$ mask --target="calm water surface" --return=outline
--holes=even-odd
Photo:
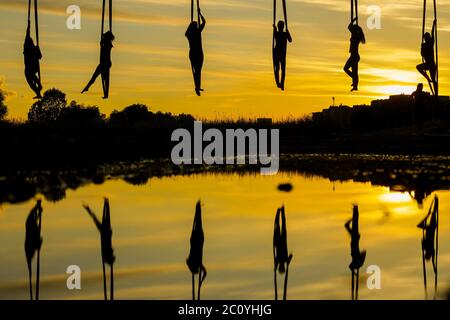
[[[327,179],[286,173],[271,177],[217,173],[151,179],[146,185],[134,186],[120,180],[110,180],[101,185],[88,185],[73,191],[68,191],[65,199],[55,204],[44,200],[42,235],[44,239],[41,255],[41,299],[103,299],[99,233],[92,221],[82,208],[82,203],[88,203],[99,216],[102,212],[103,196],[110,199],[113,230],[113,244],[116,256],[115,273],[115,299],[191,299],[191,275],[185,263],[189,250],[189,240],[196,201],[201,199],[203,204],[203,221],[205,234],[204,261],[208,274],[202,288],[202,299],[273,299],[273,267],[272,244],[274,216],[278,207],[284,204],[286,208],[289,250],[294,255],[289,272],[288,299],[351,299],[350,239],[343,225],[351,217],[353,203],[358,203],[360,212],[360,248],[367,250],[367,258],[360,272],[359,299],[424,299],[421,247],[421,232],[416,226],[426,213],[433,197],[426,198],[422,209],[408,193],[390,192],[388,187],[375,187],[368,183],[344,182],[331,182]],[[28,299],[28,275],[24,251],[25,221],[34,200],[16,205],[3,204],[0,210],[0,299]],[[438,294],[443,297],[450,286],[450,191],[437,191],[440,201]],[[70,265],[79,265],[82,272],[82,290],[69,291],[66,287],[66,268]],[[369,290],[366,286],[366,270],[369,265],[378,265],[382,272],[382,290]],[[289,194],[277,190],[278,183],[291,182],[295,188]],[[428,263],[429,296],[433,296],[434,279],[431,263]],[[281,293],[283,279],[279,276],[279,288]]]

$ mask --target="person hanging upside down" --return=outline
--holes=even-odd
[[[205,27],[206,21],[204,17],[201,13],[199,8],[198,13],[201,19],[200,26],[196,21],[192,21],[189,26],[185,34],[189,42],[190,50],[189,57],[191,64],[195,86],[195,91],[198,96],[200,96],[203,90],[201,87],[201,75],[204,59],[204,55],[202,45],[202,40],[201,33]]]
[[[364,263],[366,256],[366,251],[364,250],[361,251],[359,245],[360,238],[359,227],[359,215],[358,206],[355,205],[353,209],[353,217],[345,223],[345,227],[348,233],[351,237],[351,254],[352,260],[348,268],[353,272],[361,268]]]
[[[276,83],[278,88],[284,90],[286,70],[287,41],[292,42],[292,38],[288,30],[284,31],[285,24],[284,21],[279,21],[277,25],[278,25],[278,31],[276,26],[273,25],[274,32],[275,46],[273,50],[273,58],[275,77]],[[280,70],[281,72],[281,82],[280,79]]]
[[[352,87],[351,91],[357,91],[358,89],[359,78],[358,71],[358,65],[360,60],[359,49],[359,44],[361,43],[365,44],[366,42],[364,33],[361,27],[356,23],[357,19],[355,17],[348,26],[349,31],[351,32],[350,47],[350,56],[346,63],[344,67],[344,71],[352,78]]]
[[[433,269],[436,273],[437,268],[436,261],[436,251],[435,247],[437,224],[437,211],[435,207],[431,210],[430,210],[425,218],[419,223],[417,227],[424,230],[424,237],[422,241],[422,249],[424,253],[425,260],[432,260]]]
[[[23,55],[24,53],[25,75],[26,79],[30,87],[35,93],[36,95],[33,99],[38,99],[42,98],[41,93],[42,87],[41,82],[39,76],[40,65],[39,60],[42,59],[42,55],[39,46],[35,45],[30,35],[30,26],[28,26],[24,43],[24,48]]]
[[[200,287],[207,275],[207,271],[203,263],[203,256],[204,234],[202,224],[201,208],[201,204],[199,201],[196,206],[195,216],[191,235],[190,242],[190,252],[188,257],[186,261],[188,267],[192,274],[199,274],[200,280]]]
[[[425,32],[421,46],[421,55],[424,62],[416,66],[417,69],[427,80],[432,85],[433,93],[437,93],[436,69],[436,65],[435,61],[434,52],[435,39],[434,39],[436,24],[436,20],[434,20],[432,29],[431,34],[429,32]],[[427,70],[431,74],[429,75],[427,74]]]
[[[287,237],[286,221],[285,212],[285,208],[283,207],[279,209],[278,208],[274,224],[274,236],[273,240],[274,254],[274,270],[279,272],[283,274],[288,267],[293,257],[293,254],[288,254]],[[281,216],[281,225],[280,222],[280,214]]]
[[[90,80],[86,86],[81,93],[87,92],[92,85],[96,80],[99,75],[101,75],[102,81],[103,92],[104,94],[103,99],[107,99],[109,95],[110,73],[110,69],[112,65],[111,58],[111,53],[113,46],[112,42],[114,41],[115,37],[111,31],[106,31],[102,36],[100,44],[100,62]]]

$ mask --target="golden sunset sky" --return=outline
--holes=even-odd
[[[288,0],[289,29],[295,41],[289,46],[286,92],[279,91],[274,84],[271,55],[272,31],[272,0],[201,0],[201,6],[208,23],[202,37],[205,54],[203,85],[206,91],[201,98],[195,96],[188,57],[188,44],[184,34],[190,19],[190,0],[114,0],[114,30],[116,38],[113,59],[111,92],[109,101],[102,100],[100,81],[85,95],[79,94],[98,64],[101,14],[101,0],[40,0],[40,45],[44,57],[41,64],[44,89],[55,87],[65,92],[68,99],[88,105],[98,105],[105,114],[133,103],[145,103],[153,110],[177,113],[190,113],[201,118],[242,117],[272,117],[277,119],[308,114],[331,105],[333,95],[337,103],[350,105],[365,103],[397,93],[411,93],[421,78],[414,66],[421,62],[420,49],[423,0],[360,0],[360,22],[366,33],[367,44],[361,47],[360,92],[350,93],[351,80],[341,70],[348,56],[349,36],[348,31],[350,0]],[[24,79],[22,49],[27,20],[27,0],[1,0],[0,5],[0,76],[2,89],[8,92],[9,118],[25,119],[33,96]],[[438,0],[440,67],[440,93],[445,95],[449,93],[450,0]],[[82,15],[81,30],[67,30],[66,25],[66,8],[73,4],[80,6]],[[369,15],[366,10],[369,5],[378,5],[382,11],[381,30],[370,30],[365,26]],[[428,29],[432,22],[432,1],[429,1]],[[279,17],[283,14],[279,0]]]

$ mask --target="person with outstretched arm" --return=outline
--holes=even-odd
[[[87,92],[90,88],[95,82],[97,78],[101,75],[102,81],[103,92],[104,94],[103,99],[107,99],[109,96],[110,72],[112,65],[111,57],[111,53],[113,46],[112,42],[114,41],[115,37],[111,31],[106,31],[102,36],[100,44],[100,62],[90,80],[86,86],[81,93]]]

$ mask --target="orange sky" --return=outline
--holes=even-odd
[[[421,78],[414,68],[421,60],[419,52],[421,33],[422,0],[386,0],[360,1],[360,23],[366,32],[367,44],[361,47],[360,88],[359,93],[350,93],[350,80],[341,69],[347,59],[349,35],[347,28],[349,16],[349,0],[288,0],[289,28],[294,39],[288,50],[288,63],[286,89],[284,93],[275,88],[271,64],[272,20],[272,1],[254,0],[201,0],[201,6],[208,22],[203,35],[205,58],[203,81],[205,92],[201,99],[195,96],[188,58],[188,46],[184,33],[190,18],[190,2],[185,0],[120,0],[114,6],[114,31],[116,38],[113,59],[111,96],[108,101],[101,100],[100,82],[86,95],[79,94],[98,62],[101,1],[73,0],[40,0],[40,21],[41,47],[44,57],[41,65],[44,88],[56,87],[67,93],[68,99],[100,107],[105,114],[133,103],[146,103],[151,109],[179,113],[190,113],[202,118],[267,116],[279,119],[311,113],[331,104],[333,95],[338,104],[369,103],[373,98],[385,97],[393,93],[411,93]],[[22,44],[26,27],[26,0],[9,0],[0,4],[0,77],[3,89],[10,93],[7,102],[10,118],[24,119],[31,104],[33,95],[27,86],[23,74]],[[450,0],[439,0],[440,93],[447,94],[450,85],[448,80],[449,22]],[[67,30],[66,25],[66,7],[72,4],[80,5],[82,14],[82,30]],[[382,29],[368,31],[366,7],[377,4],[382,10]],[[430,7],[429,26],[432,20]]]

